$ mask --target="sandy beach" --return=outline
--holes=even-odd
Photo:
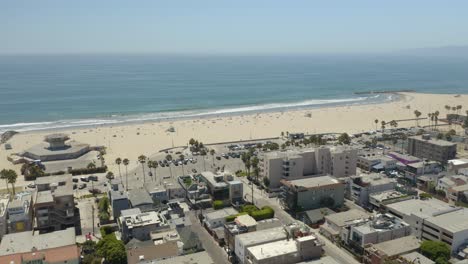
[[[312,133],[344,132],[353,133],[371,130],[375,130],[375,119],[388,121],[402,119],[414,118],[414,110],[418,110],[422,113],[421,117],[427,117],[427,114],[438,110],[443,118],[446,114],[445,105],[455,106],[457,105],[468,106],[468,95],[462,95],[457,97],[453,94],[436,94],[402,93],[400,100],[380,104],[328,107],[306,110],[297,110],[228,116],[212,117],[193,120],[163,121],[159,122],[113,126],[99,126],[91,128],[77,128],[61,131],[68,134],[74,140],[94,145],[103,145],[107,147],[106,161],[110,167],[114,166],[113,161],[118,157],[131,159],[130,167],[135,167],[137,157],[142,154],[149,156],[167,147],[186,145],[190,138],[194,138],[206,144],[227,141],[244,140],[279,136],[282,131]],[[42,141],[45,135],[50,134],[57,131],[39,131],[16,134],[9,142],[13,146],[12,150],[5,151],[3,147],[0,152],[0,168],[12,168],[19,171],[20,165],[13,165],[7,161],[7,156],[13,153],[22,151]],[[399,122],[399,127],[406,127],[415,126],[415,121]],[[166,131],[170,127],[174,127],[175,132],[171,133]],[[429,121],[423,120],[419,125],[427,125]],[[0,181],[0,188],[4,188],[4,183]],[[466,108],[460,111],[465,114]]]

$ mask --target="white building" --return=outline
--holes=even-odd
[[[204,224],[207,228],[211,230],[215,228],[222,227],[226,222],[225,218],[228,216],[238,214],[238,211],[231,207],[228,207],[211,212],[204,215],[204,221],[203,219]]]
[[[280,179],[292,180],[301,178],[305,176],[322,175],[329,174],[336,178],[346,177],[356,174],[357,154],[357,149],[346,147],[320,147],[315,149],[291,150],[282,152],[278,151],[265,153],[260,159],[260,172],[261,176],[268,178],[270,182],[269,189],[276,189],[280,187]]]
[[[8,215],[7,210],[9,202],[10,197],[7,193],[7,195],[1,195],[0,198],[0,240],[6,233],[7,235],[8,230],[7,215]]]
[[[359,176],[349,177],[347,180],[347,189],[349,198],[359,205],[364,206],[369,206],[369,196],[374,193],[392,190],[394,190],[396,185],[396,180],[389,178],[384,175],[376,173],[370,174],[364,174]]]
[[[8,206],[8,233],[13,233],[27,231],[32,229],[32,197],[31,193],[27,192],[22,192],[16,194],[13,201],[10,202]]]
[[[247,249],[250,247],[255,246],[286,239],[287,238],[287,234],[283,227],[278,227],[276,228],[267,229],[259,231],[246,233],[235,236],[235,254],[240,263],[246,263]]]
[[[160,214],[154,211],[142,213],[139,208],[130,209],[121,211],[121,216],[118,220],[118,225],[122,238],[122,240],[127,241],[133,238],[143,241],[150,240],[151,238],[151,233],[157,231],[169,229],[169,225],[164,217]]]
[[[427,218],[423,221],[422,234],[422,239],[432,240],[436,240],[441,241],[447,243],[451,247],[452,253],[456,253],[460,250],[465,248],[465,247],[468,242],[468,209],[464,208],[458,208],[458,210],[447,213],[437,215]]]
[[[340,238],[342,233],[344,229],[353,224],[355,221],[369,218],[371,215],[367,212],[355,209],[351,209],[351,210],[339,213],[329,215],[325,216],[325,223],[320,227],[321,233],[322,233],[329,238],[332,239]]]
[[[409,224],[394,216],[389,214],[380,214],[370,219],[366,219],[350,226],[349,229],[346,229],[345,234],[342,238],[346,243],[355,245],[361,248],[370,243],[375,244],[410,235],[411,233],[411,229]]]
[[[265,244],[249,247],[247,250],[247,256],[246,263],[253,264],[263,264],[286,263],[296,263],[321,257],[323,244],[313,235],[309,235],[295,239],[282,240]]]
[[[410,225],[412,230],[412,234],[422,240],[422,232],[424,219],[426,219],[438,215],[458,210],[458,208],[450,205],[439,200],[435,199],[422,200],[418,199],[413,199],[399,202],[386,205],[386,208],[388,212],[398,217]]]

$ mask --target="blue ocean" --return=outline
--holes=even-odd
[[[26,131],[31,130],[146,121],[176,118],[194,118],[209,115],[237,114],[246,112],[273,111],[296,108],[321,107],[331,105],[373,103],[394,99],[390,94],[354,94],[363,91],[408,90],[431,93],[468,93],[468,57],[380,55],[267,56],[200,56],[119,55],[11,55],[0,57],[0,132],[8,130]]]

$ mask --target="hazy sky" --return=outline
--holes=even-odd
[[[0,53],[92,53],[96,52],[157,53],[344,53],[381,52],[417,48],[468,45],[468,0],[393,0],[389,1],[369,0],[233,0],[169,0],[165,1],[149,0],[75,0],[71,1],[57,0],[0,0]]]

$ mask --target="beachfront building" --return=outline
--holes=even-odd
[[[428,134],[424,134],[426,135],[409,137],[408,140],[407,152],[411,155],[425,159],[433,160],[445,164],[450,160],[455,159],[457,152],[457,147],[456,143],[438,139],[431,139],[431,136]]]
[[[421,243],[419,239],[414,236],[407,236],[375,244],[368,244],[364,246],[363,262],[366,264],[383,264],[390,260],[397,258],[398,256],[410,253],[415,252],[420,248]]]
[[[412,232],[418,239],[422,239],[422,235],[423,225],[424,220],[429,218],[435,216],[447,213],[458,210],[458,208],[436,199],[428,199],[426,200],[416,199],[407,200],[398,202],[385,205],[386,211],[391,214],[396,216],[411,226]]]
[[[5,235],[0,244],[0,263],[8,263],[12,264],[21,263],[60,263],[77,264],[81,262],[79,249],[76,243],[75,230],[74,228],[70,228],[45,234],[36,234],[34,235],[32,231],[28,231]]]
[[[149,194],[145,189],[133,189],[128,191],[128,197],[129,203],[131,208],[139,208],[142,212],[151,211],[154,209],[153,203],[154,204],[153,200]]]
[[[74,141],[70,141],[70,137],[65,134],[52,134],[44,137],[44,142],[34,146],[30,148],[25,151],[20,155],[31,160],[39,160],[43,162],[48,161],[75,159],[87,153],[92,150],[89,144],[85,144]]]
[[[344,184],[332,177],[328,176],[323,176],[319,177],[312,177],[288,181],[289,180],[280,180],[283,185],[281,188],[282,190],[280,197],[282,205],[289,210],[307,210],[316,209],[322,207],[339,207],[343,205],[344,199]]]
[[[353,176],[346,179],[346,185],[347,196],[357,204],[364,207],[369,206],[369,196],[374,193],[392,190],[394,190],[396,185],[396,180],[389,178],[384,175],[377,173],[373,173],[371,174],[363,174],[359,176]]]
[[[0,198],[0,240],[8,231],[7,214],[8,216],[7,210],[9,203],[10,199],[10,195],[8,194],[4,195],[1,195]]]
[[[362,250],[366,244],[370,243],[375,244],[410,235],[411,233],[411,228],[409,224],[394,216],[389,214],[380,214],[368,219],[363,219],[352,224],[343,230],[342,239],[344,242],[357,249]]]
[[[72,175],[65,175],[42,177],[37,178],[35,182],[37,190],[35,197],[33,206],[34,210],[35,224],[34,229],[44,232],[62,230],[74,226],[80,220],[75,217],[75,209],[72,182]]]
[[[247,249],[246,263],[253,264],[265,264],[288,263],[297,263],[314,259],[321,257],[322,253],[323,243],[319,241],[316,237],[312,235],[300,237],[294,239],[282,240],[255,246],[252,246]]]
[[[196,176],[195,176],[197,180],[205,183],[211,196],[213,200],[220,200],[226,203],[233,204],[237,203],[242,202],[243,198],[243,186],[242,182],[232,180],[232,175],[228,173],[215,173],[208,171],[206,171]]]
[[[309,176],[318,176],[328,174],[336,178],[347,177],[345,176],[355,175],[356,171],[357,155],[357,150],[349,147],[321,147],[314,149],[307,149],[281,152],[279,151],[265,153],[260,159],[260,175],[269,179],[269,188],[276,191],[281,185],[280,181],[283,179],[290,180],[298,179]]]
[[[121,234],[121,240],[128,241],[134,238],[143,241],[151,239],[151,233],[156,231],[167,230],[170,228],[168,224],[166,219],[160,214],[154,211],[148,212],[143,212],[138,208],[134,208],[130,209],[121,211],[121,215],[118,219],[118,227]]]
[[[264,230],[236,235],[235,238],[235,253],[237,260],[241,263],[248,263],[246,258],[248,253],[247,254],[247,249],[254,246],[261,245],[272,242],[283,240],[287,238],[287,233],[283,227],[279,227],[275,228],[267,229]]]
[[[27,231],[32,230],[32,213],[33,209],[31,208],[32,204],[32,199],[33,195],[29,192],[22,192],[16,194],[13,200],[9,203],[8,208],[8,233],[13,233]]]

